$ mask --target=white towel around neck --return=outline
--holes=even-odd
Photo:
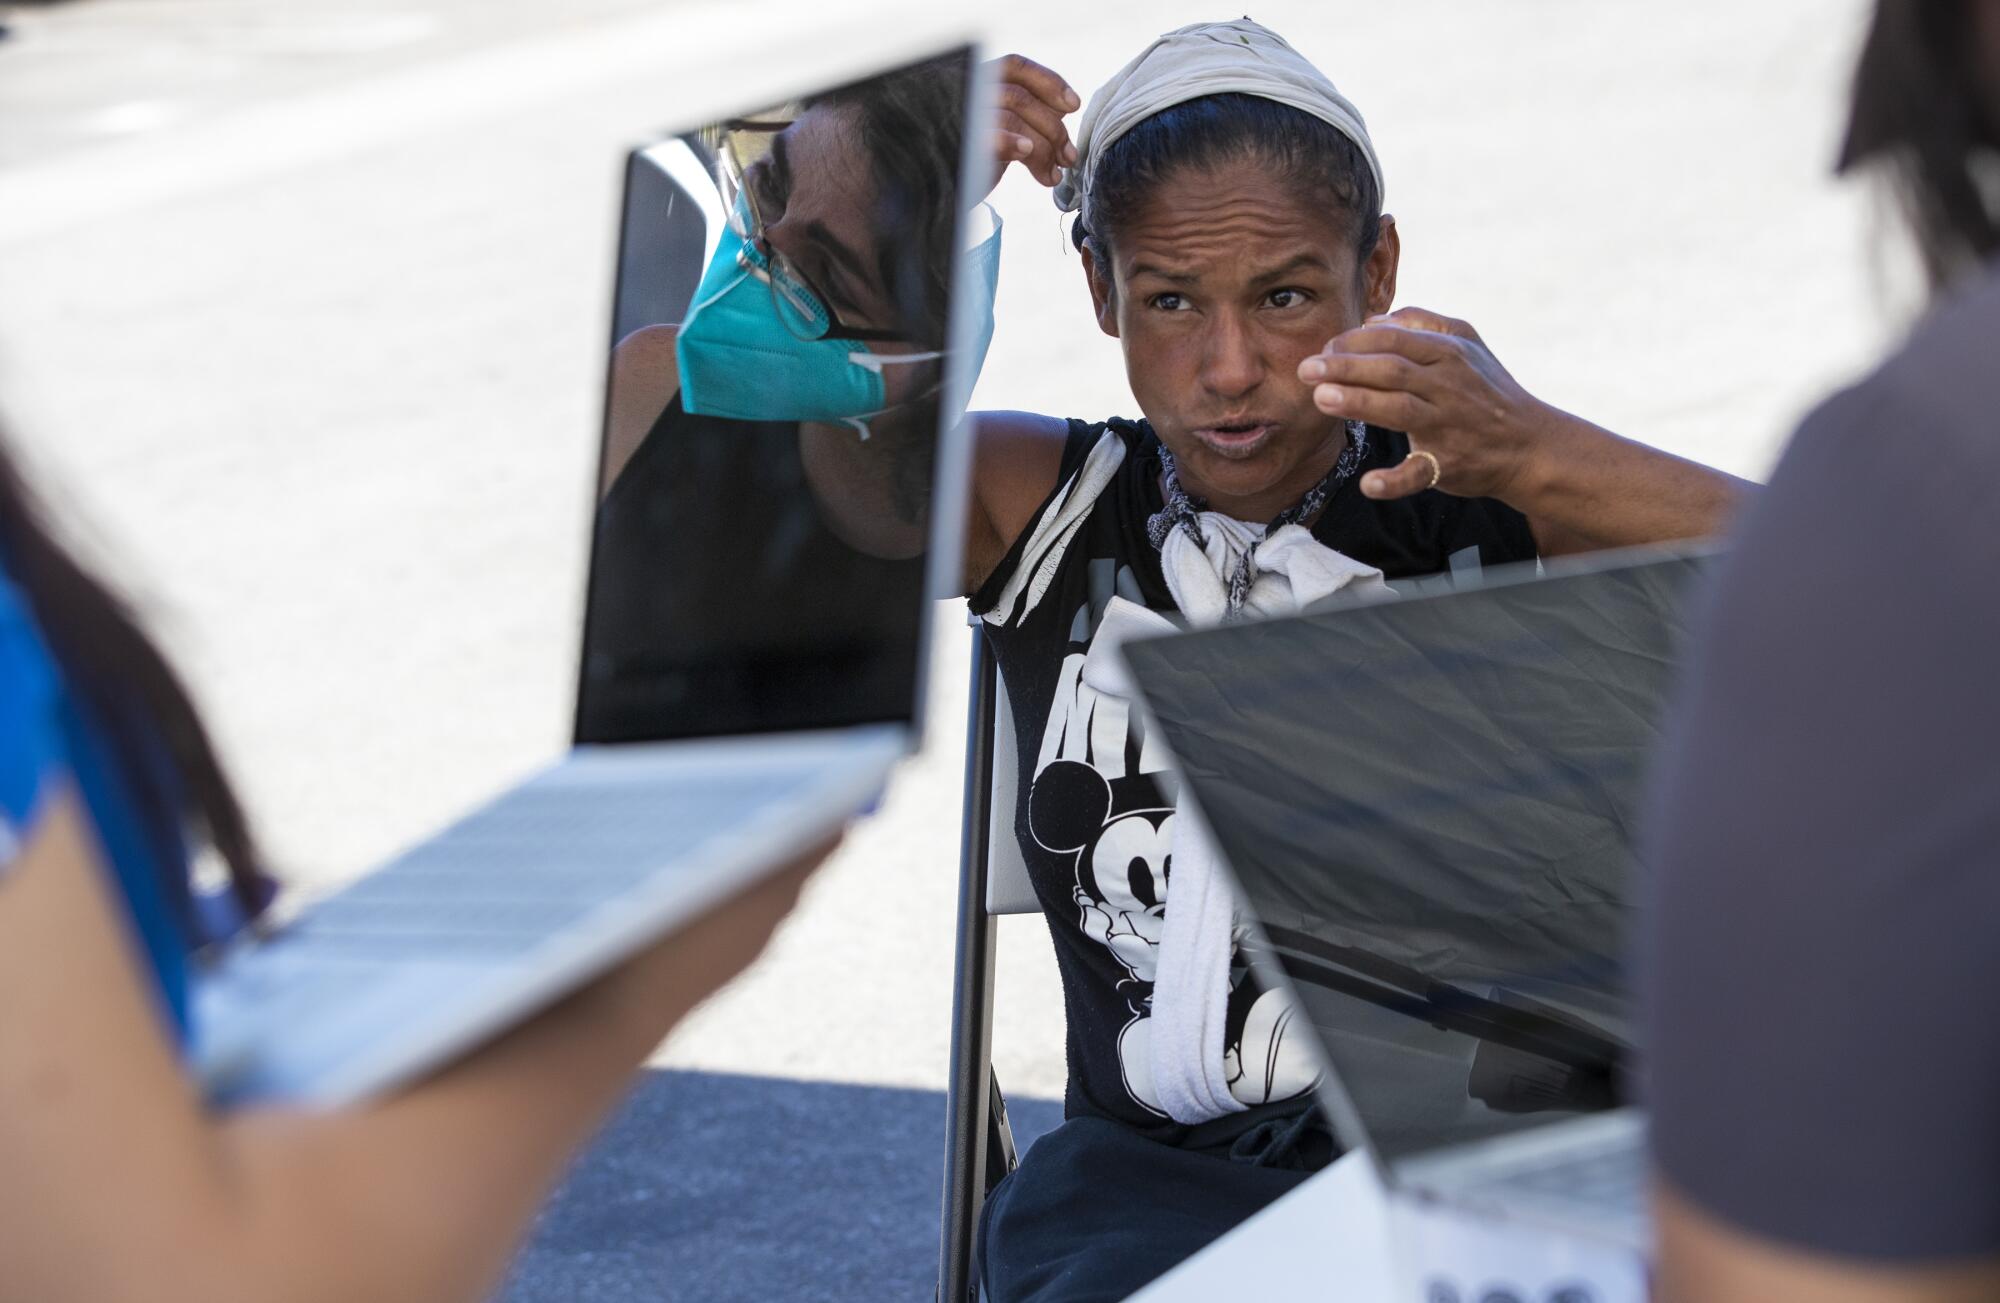
[[[1234,892],[1218,869],[1218,854],[1197,810],[1184,793],[1174,814],[1167,902],[1152,1001],[1150,1056],[1154,1089],[1161,1106],[1177,1123],[1195,1124],[1248,1108],[1232,1091],[1225,1042],[1237,908]],[[1385,588],[1382,573],[1326,546],[1300,525],[1283,526],[1266,538],[1264,529],[1210,511],[1198,517],[1207,547],[1197,546],[1183,529],[1172,532],[1161,551],[1167,584],[1183,614],[1196,627],[1220,623],[1226,610],[1227,580],[1245,550],[1252,554],[1254,570],[1245,612],[1248,619],[1293,613],[1339,590]],[[1136,695],[1119,648],[1129,639],[1174,631],[1178,627],[1165,616],[1114,596],[1101,619],[1082,671],[1083,682],[1099,691],[1129,699]]]
[[[1355,583],[1380,582],[1382,573],[1320,543],[1302,524],[1284,525],[1267,536],[1264,528],[1209,510],[1197,515],[1204,544],[1197,544],[1185,529],[1172,529],[1161,548],[1162,569],[1177,606],[1194,626],[1219,624],[1227,614],[1228,579],[1245,553],[1251,556],[1254,577],[1244,608],[1244,619],[1295,613],[1322,597]]]

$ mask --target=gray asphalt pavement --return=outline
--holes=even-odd
[[[763,1303],[775,1299],[828,1303],[929,1298],[935,1286],[943,1098],[940,1092],[684,1071],[657,1071],[646,1074],[631,1099],[548,1206],[499,1303],[625,1303]],[[1061,1120],[1058,1104],[1027,1100],[1012,1111],[1018,1141],[1023,1145]]]
[[[124,579],[191,676],[279,866],[307,889],[339,882],[558,752],[567,734],[621,156],[631,143],[910,52],[979,17],[998,48],[1029,52],[1088,92],[1160,29],[1212,13],[1122,0],[1083,8],[1026,0],[992,9],[766,0],[85,0],[12,12],[15,37],[0,46],[0,396],[73,530]],[[1470,319],[1533,392],[1623,432],[1748,475],[1763,474],[1798,415],[1896,330],[1898,293],[1878,294],[1867,253],[1876,213],[1864,192],[1827,176],[1861,0],[1608,6],[1589,0],[1401,0],[1395,5],[1285,1],[1256,12],[1326,67],[1370,119],[1405,244],[1399,299]],[[656,1062],[710,1076],[659,1076],[559,1204],[511,1298],[660,1297],[652,1275],[761,1270],[760,1225],[813,1226],[875,1205],[770,1173],[756,1099],[826,1110],[798,1139],[894,1152],[896,1190],[935,1186],[905,1174],[943,1133],[932,1095],[944,1083],[966,637],[954,609],[942,619],[928,747],[820,876],[762,963],[683,1026]],[[994,197],[1008,224],[997,330],[978,403],[1092,417],[1133,412],[1115,342],[1099,335],[1047,194],[1017,174]],[[996,1063],[1022,1099],[1059,1096],[1064,1025],[1043,924],[1022,918],[1002,927]],[[878,1201],[924,1266],[849,1282],[848,1298],[901,1297],[927,1270],[935,1194]],[[678,1219],[697,1206],[745,1229],[723,1249],[646,1216],[640,1184]],[[608,1246],[650,1236],[628,1261]]]

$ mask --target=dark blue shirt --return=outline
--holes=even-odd
[[[2000,1252],[2000,613],[2000,267],[1940,310],[1873,377],[1824,404],[1804,425],[1745,524],[1713,597],[1664,759],[1647,860],[1657,873],[1644,950],[1654,1141],[1663,1176],[1687,1198],[1742,1230],[1833,1255],[1921,1263]]]

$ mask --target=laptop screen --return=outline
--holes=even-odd
[[[1135,643],[1125,649],[1132,671],[1263,935],[1243,942],[1262,980],[1291,987],[1321,1062],[1334,1070],[1325,1098],[1342,1132],[1357,1128],[1387,1162],[1631,1103],[1633,1017],[1624,962],[1625,926],[1638,890],[1632,847],[1645,764],[1656,742],[1684,628],[1685,599],[1707,553],[1651,554],[1647,560],[1497,569],[1455,592],[1361,602],[1289,619]]]
[[[636,150],[628,161],[576,723],[577,742],[650,741],[911,720],[917,704],[931,534],[949,505],[935,489],[943,395],[971,387],[947,383],[956,263],[974,228],[960,181],[972,52],[960,47],[933,58],[726,117]]]

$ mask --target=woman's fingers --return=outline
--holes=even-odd
[[[1349,420],[1357,420],[1380,427],[1407,432],[1426,428],[1434,422],[1437,413],[1430,403],[1405,390],[1377,389],[1348,385],[1321,384],[1314,387],[1313,403],[1321,412]]]
[[[1053,108],[1018,85],[1006,84],[1000,88],[998,106],[1003,118],[1010,114],[1019,120],[1025,129],[1049,142],[1058,160],[1066,164],[1073,161],[1074,149],[1060,111]]]
[[[1383,323],[1446,335],[1483,343],[1476,329],[1467,322],[1419,307],[1410,306],[1398,309],[1393,312],[1369,318],[1369,323]]]
[[[1464,337],[1386,318],[1376,318],[1329,340],[1318,359],[1345,354],[1394,354],[1418,363],[1429,364],[1450,360],[1461,355],[1470,343]],[[1302,369],[1302,378],[1308,378]]]
[[[1469,323],[1420,308],[1406,308],[1368,321],[1328,341],[1324,350],[1300,361],[1297,372],[1320,412],[1406,433],[1422,451],[1404,464],[1364,476],[1363,492],[1375,498],[1398,498],[1434,487],[1463,496],[1501,496],[1535,457],[1546,423],[1542,406],[1513,380]]]
[[[1303,359],[1298,368],[1299,379],[1310,384],[1354,385],[1368,388],[1423,391],[1426,368],[1421,364],[1397,353],[1361,353],[1327,352]]]
[[[1031,145],[1029,153],[1021,160],[1040,183],[1052,186],[1059,180],[1059,168],[1068,164],[1063,153],[1069,148],[1066,135],[1053,140],[1032,123],[1007,109],[1001,109],[997,118],[998,128],[1026,139]]]
[[[1000,81],[1022,86],[1062,115],[1082,108],[1080,98],[1064,79],[1048,68],[1019,54],[1010,54],[997,59]]]
[[[1024,161],[1032,157],[1037,144],[1033,138],[1003,126],[996,128],[993,134],[993,150],[995,159],[1004,162]]]
[[[995,110],[996,140],[996,181],[1008,162],[1021,162],[1041,184],[1053,186],[1060,181],[1061,168],[1075,164],[1078,154],[1062,119],[1081,105],[1079,96],[1060,76],[1043,66],[1015,53],[996,59],[992,65],[998,76]],[[1028,141],[1025,150],[1012,138]]]
[[[1378,500],[1389,500],[1407,497],[1434,487],[1435,473],[1431,457],[1413,452],[1395,467],[1369,472],[1360,478],[1360,486],[1364,496]]]

